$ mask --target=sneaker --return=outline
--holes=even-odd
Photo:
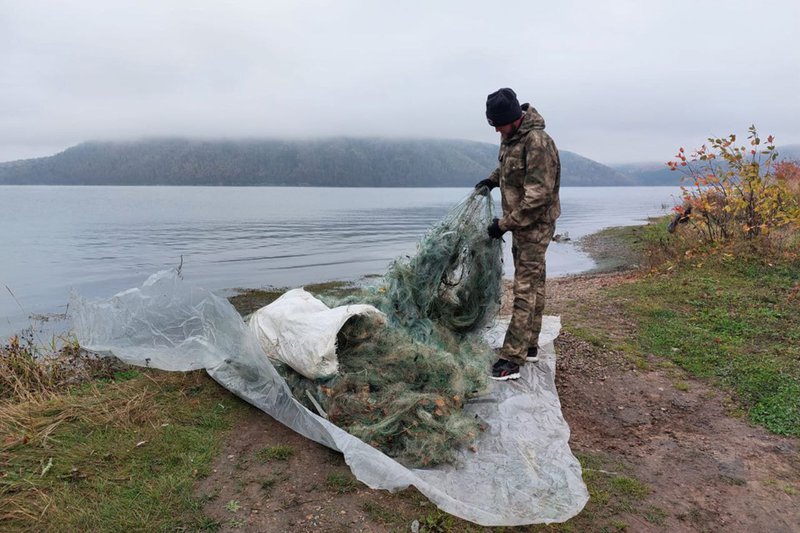
[[[499,359],[492,367],[491,379],[501,381],[518,379],[520,376],[520,365],[504,359]]]
[[[540,360],[538,353],[538,347],[530,347],[528,350],[526,358],[527,363],[528,362],[539,362]]]

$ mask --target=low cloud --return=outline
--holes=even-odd
[[[800,50],[793,41],[800,4],[775,1],[757,9],[744,2],[617,2],[611,3],[565,2],[554,5],[518,1],[492,5],[481,2],[328,2],[319,0],[285,3],[241,2],[225,5],[214,2],[0,2],[0,117],[0,161],[48,154],[88,139],[125,139],[151,136],[258,137],[370,136],[455,138],[499,142],[484,118],[485,95],[502,86],[511,86],[543,114],[558,145],[600,161],[666,160],[679,145],[702,142],[708,135],[742,131],[752,122],[784,143],[800,142],[800,104],[795,94],[800,78]]]

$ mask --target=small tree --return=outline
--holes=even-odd
[[[671,170],[682,172],[689,185],[682,186],[683,206],[678,206],[676,210],[690,213],[690,219],[703,237],[710,242],[738,239],[751,240],[760,236],[768,236],[780,230],[800,228],[800,210],[797,197],[787,185],[788,179],[776,175],[776,168],[785,174],[792,169],[775,162],[779,154],[775,151],[774,136],[768,136],[764,145],[754,126],[750,126],[747,137],[749,146],[736,145],[736,135],[732,134],[725,138],[708,138],[709,145],[704,145],[688,156],[681,147],[673,160],[667,163]]]

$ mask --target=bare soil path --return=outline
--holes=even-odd
[[[555,343],[559,355],[557,381],[563,412],[572,430],[571,446],[575,452],[602,454],[626,466],[634,477],[646,483],[652,490],[643,503],[666,513],[655,524],[640,513],[619,517],[633,531],[662,531],[791,532],[800,530],[800,458],[797,439],[781,438],[730,415],[731,403],[725,394],[692,378],[663,360],[649,356],[645,365],[631,363],[624,355],[580,340],[566,331]],[[565,303],[579,299],[596,307],[596,319],[613,333],[624,335],[631,330],[622,310],[607,307],[596,297],[598,286],[627,282],[633,274],[606,274],[554,280],[549,289],[554,308],[563,308]]]
[[[564,330],[556,342],[558,361],[557,383],[564,415],[572,430],[571,447],[578,456],[589,461],[584,475],[639,480],[646,489],[634,505],[604,504],[605,492],[596,489],[585,511],[564,526],[504,528],[505,532],[556,529],[575,531],[653,531],[800,532],[800,444],[797,439],[780,438],[731,415],[731,403],[724,393],[692,378],[664,360],[651,356],[635,359],[596,342],[586,342],[570,332],[574,328],[602,330],[609,339],[628,337],[633,327],[626,319],[625,310],[609,306],[597,293],[600,287],[629,282],[636,274],[631,272],[598,274],[555,279],[548,281],[548,313],[561,315]],[[422,531],[481,531],[485,529],[445,516],[413,489],[396,494],[370,490],[353,479],[340,455],[303,438],[254,408],[239,427],[231,433],[223,453],[215,460],[214,471],[198,488],[198,494],[206,496],[205,512],[221,525],[221,531],[410,531],[413,520],[419,521]],[[573,311],[577,303],[594,311],[573,323]]]

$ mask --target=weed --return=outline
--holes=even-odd
[[[626,474],[627,469],[625,465],[602,454],[595,454],[579,453],[577,455],[583,470],[583,476],[590,494],[589,502],[581,514],[566,523],[578,531],[591,529],[598,530],[598,524],[607,523],[610,531],[618,531],[623,530],[613,524],[613,517],[622,513],[630,513],[648,515],[653,513],[652,508],[642,507],[644,498],[650,493],[649,487],[638,480]]]
[[[607,526],[611,529],[603,528],[607,531],[628,531],[628,523],[621,520],[612,520]]]
[[[125,381],[136,378],[143,374],[137,369],[133,368],[132,369],[128,369],[114,372],[113,377],[113,381]]]
[[[689,390],[689,385],[687,382],[683,381],[678,381],[674,383],[674,385],[675,389],[684,392],[688,392]]]
[[[327,475],[326,480],[326,486],[331,490],[337,493],[341,494],[355,491],[357,489],[358,483],[352,476],[332,472]]]
[[[420,522],[420,531],[426,533],[448,533],[454,531],[455,523],[454,517],[438,509],[435,509],[426,515]]]
[[[642,499],[650,493],[649,487],[634,478],[620,475],[611,478],[610,484],[619,494],[622,497],[630,499]]]
[[[385,525],[398,525],[406,523],[406,518],[401,513],[384,507],[376,503],[367,500],[362,506],[362,510],[365,511],[370,518]]]
[[[569,328],[570,333],[574,335],[578,338],[591,344],[599,348],[604,349],[607,347],[608,339],[598,333],[597,329],[575,326]]]
[[[207,516],[202,516],[198,521],[197,526],[200,531],[210,531],[215,532],[221,530],[222,523],[218,521],[211,518]]]
[[[229,512],[234,513],[239,511],[241,507],[240,502],[237,500],[230,500],[226,505],[226,510]]]
[[[276,484],[278,480],[274,477],[270,477],[265,480],[263,480],[260,484],[261,489],[268,493],[269,495]]]
[[[288,476],[284,475],[278,475],[274,476],[271,476],[260,483],[261,488],[267,495],[271,494],[272,490],[276,487],[276,485],[288,479]]]
[[[656,525],[664,525],[668,516],[666,512],[662,509],[658,507],[650,507],[644,511],[644,518],[649,522]]]
[[[256,455],[262,462],[281,461],[286,461],[294,455],[294,449],[288,445],[276,445],[272,446],[267,446],[258,451]]]
[[[746,480],[741,478],[727,475],[719,475],[720,479],[725,482],[731,485],[742,486],[746,485]]]

